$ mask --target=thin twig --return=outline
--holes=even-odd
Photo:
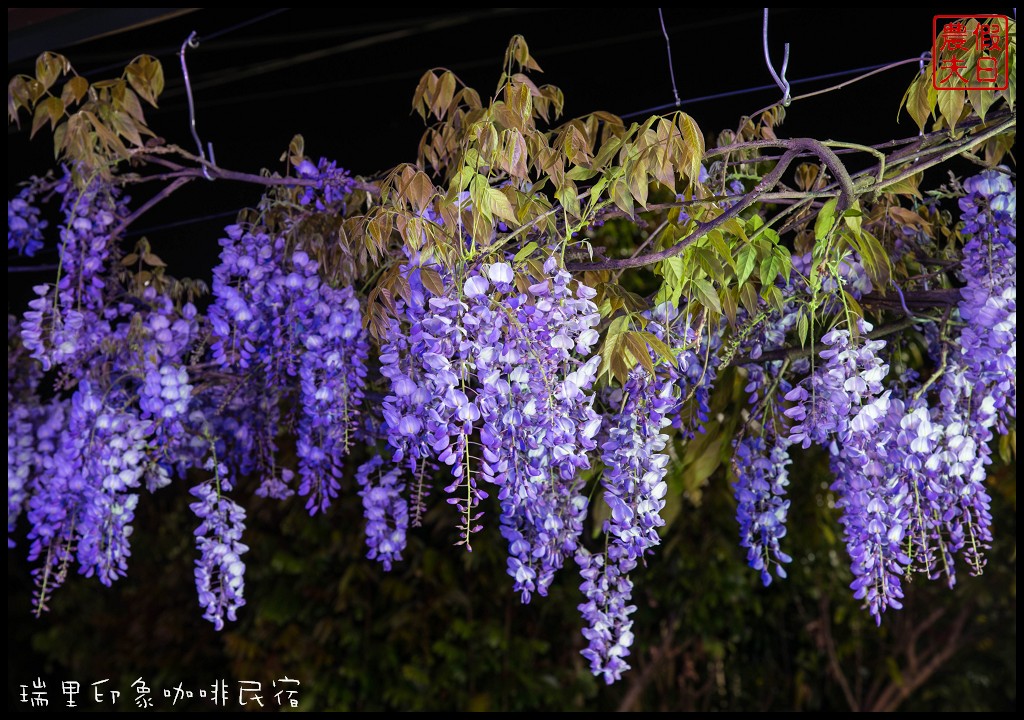
[[[790,98],[790,103],[839,90],[880,73],[886,72],[901,66],[915,62],[919,62],[919,57],[915,57],[894,62],[890,64],[876,69],[829,87],[806,93]],[[747,117],[755,117],[780,105],[782,102],[777,102],[748,115]]]
[[[666,45],[666,50],[668,57],[668,62],[673,93],[676,107],[681,107],[681,101],[676,82],[669,36],[665,24],[662,8],[658,7],[658,11],[662,32],[664,36]]]
[[[133,222],[151,209],[160,202],[168,197],[180,188],[196,178],[190,177],[182,176],[161,190],[122,221],[111,234],[114,238],[118,236]]]

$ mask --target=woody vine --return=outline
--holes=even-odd
[[[732,366],[743,376],[749,401],[738,413],[728,455],[742,552],[765,585],[786,577],[787,471],[792,455],[817,444],[828,452],[834,477],[831,492],[850,558],[851,589],[877,621],[899,606],[908,573],[954,584],[958,566],[981,573],[993,530],[985,473],[996,441],[1015,450],[1015,171],[1006,166],[1015,131],[1015,83],[1004,91],[934,91],[929,68],[913,80],[902,102],[922,133],[874,146],[779,137],[786,109],[772,105],[708,143],[693,119],[681,111],[631,124],[600,110],[565,122],[561,90],[534,82],[540,67],[518,35],[506,51],[497,85],[488,100],[447,70],[427,71],[414,91],[413,107],[427,124],[415,160],[373,177],[353,177],[331,160],[311,158],[296,136],[276,167],[257,175],[233,171],[159,138],[144,117],[163,89],[163,67],[152,57],[135,58],[116,79],[87,80],[60,54],[40,55],[34,74],[9,81],[9,120],[52,131],[59,168],[30,180],[9,204],[9,249],[30,257],[49,243],[58,249],[59,265],[20,318],[9,316],[9,540],[24,521],[35,575],[37,615],[73,569],[111,585],[128,571],[134,511],[145,496],[173,483],[192,482],[198,598],[204,616],[220,629],[245,606],[244,487],[326,517],[336,502],[362,503],[368,556],[386,571],[402,561],[408,534],[432,504],[449,504],[453,542],[470,551],[477,531],[499,532],[507,542],[509,586],[526,603],[546,594],[557,574],[579,573],[585,660],[609,684],[627,670],[632,636],[631,576],[659,544],[680,448],[706,430],[716,380]],[[263,188],[260,201],[224,230],[212,284],[176,278],[148,241],[126,242],[128,227],[187,183],[242,181]],[[976,172],[927,190],[921,172],[960,158],[977,164]],[[128,199],[132,185],[162,187],[141,205]],[[953,48],[931,62],[980,60]],[[1015,25],[1011,25],[1008,72],[1015,80]],[[870,160],[860,172],[846,170],[855,155]]]

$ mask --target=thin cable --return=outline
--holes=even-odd
[[[135,237],[199,223],[222,219],[228,217],[237,217],[239,212],[237,209],[213,214],[188,218],[180,220],[130,231],[123,235],[127,238]]]
[[[863,73],[871,73],[892,66],[896,66],[910,62],[917,62],[917,57],[910,60],[893,63],[887,63],[822,74],[790,81],[791,86]],[[771,83],[686,99],[683,104],[690,104],[699,102],[743,95],[771,89],[777,87]],[[673,104],[663,104],[620,115],[624,119],[635,117],[671,108]],[[791,101],[810,97],[817,93],[809,93],[791,98]]]
[[[56,270],[59,266],[56,264],[48,264],[44,265],[38,265],[8,266],[7,270],[8,274],[21,273],[50,272]]]
[[[280,8],[261,15],[201,36],[202,41],[208,41],[242,28],[269,18],[284,12],[290,8]],[[124,70],[124,62],[117,62],[96,68],[91,68],[81,74],[88,76],[93,76],[113,70]],[[150,51],[148,54],[158,57],[176,52],[177,46],[167,46]]]
[[[784,48],[784,55],[781,76],[775,70],[770,57],[768,45],[768,21],[769,9],[764,7],[763,20],[763,45],[765,61],[772,76],[776,84],[783,93],[783,97],[782,102],[783,106],[788,106],[791,100],[790,91],[790,84],[786,78],[786,74],[788,66],[790,47],[790,43],[785,43]]]
[[[291,8],[277,8],[258,16],[240,22],[212,33],[206,34],[200,37],[202,41],[207,42],[237,30],[262,21],[283,13]]]
[[[380,34],[284,58],[279,58],[242,67],[230,68],[195,85],[196,90],[204,90],[256,76],[270,73],[355,50],[483,20],[491,20],[517,13],[516,9],[495,8],[476,12],[446,17],[439,20],[431,21],[405,29]],[[163,96],[170,98],[179,93],[168,91]]]
[[[661,28],[665,41],[673,93],[675,101],[675,107],[680,107],[682,103],[680,97],[677,87],[674,71],[673,61],[669,36],[665,24],[662,8],[658,7],[658,11]]]

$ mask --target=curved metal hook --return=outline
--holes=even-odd
[[[186,91],[189,109],[189,118],[190,130],[198,149],[198,154],[203,161],[207,160],[206,154],[196,129],[194,101],[185,56],[186,47],[196,49],[199,45],[196,32],[192,31],[182,44],[179,55]],[[203,175],[208,180],[213,180],[204,161],[202,168]],[[213,145],[209,143],[211,162],[213,155]]]
[[[920,55],[919,64],[919,69],[921,74],[924,74],[927,65],[932,59],[932,55],[931,51],[925,51]]]
[[[763,43],[764,55],[767,66],[776,84],[783,93],[782,104],[784,107],[788,107],[791,101],[790,84],[786,78],[789,56],[790,46],[788,42],[784,46],[784,55],[781,72],[781,76],[777,73],[772,64],[770,57],[768,45],[768,17],[769,9],[764,7],[763,24]]]

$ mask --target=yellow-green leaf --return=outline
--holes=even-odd
[[[84,77],[76,76],[69,79],[64,85],[61,96],[61,99],[66,108],[73,103],[79,103],[88,91],[89,83]]]
[[[962,113],[965,100],[965,94],[963,90],[957,89],[953,90],[944,90],[938,91],[938,96],[937,101],[939,110],[950,130],[953,131]]]
[[[49,121],[51,125],[51,128],[55,128],[57,122],[64,116],[64,104],[59,98],[53,97],[48,97],[40,102],[36,107],[31,130],[30,137],[34,137],[37,131],[43,127]]]
[[[678,122],[679,129],[684,139],[689,165],[686,169],[688,177],[691,183],[696,183],[699,177],[701,165],[705,151],[705,143],[703,135],[699,127],[693,119],[685,113],[680,112]]]
[[[427,267],[421,267],[420,272],[421,280],[425,288],[438,297],[443,297],[445,293],[443,281],[439,273],[431,268]]]
[[[635,332],[629,332],[624,336],[627,349],[634,360],[634,364],[638,363],[647,371],[649,375],[653,376],[654,372],[653,362],[650,357],[650,353],[646,343],[639,333]]]

